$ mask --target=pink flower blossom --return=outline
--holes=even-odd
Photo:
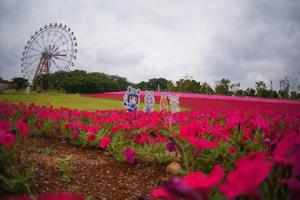
[[[111,143],[111,138],[108,136],[104,136],[99,142],[99,146],[100,148],[104,148]]]
[[[133,150],[131,149],[126,149],[123,153],[124,156],[127,162],[132,164],[133,163],[135,162],[136,154],[137,153]]]
[[[95,133],[99,131],[101,127],[96,125],[94,126],[87,126],[86,125],[85,130],[90,133]]]
[[[17,128],[20,132],[23,137],[27,137],[29,133],[29,126],[22,120],[18,120],[15,124]]]
[[[138,144],[145,145],[143,144],[147,143],[151,144],[153,141],[153,139],[145,132],[140,133],[138,136],[137,135],[134,139],[134,143],[135,142]]]
[[[238,115],[233,115],[231,116],[226,119],[226,125],[230,128],[235,128],[240,124],[242,120],[240,116]]]
[[[80,195],[76,194],[65,193],[61,193],[59,194],[41,194],[38,198],[38,200],[84,200],[84,197]]]
[[[233,199],[240,195],[259,196],[258,187],[264,180],[268,175],[272,167],[272,163],[265,160],[266,156],[267,155],[263,152],[258,153],[254,153],[246,156],[239,160],[236,164],[237,168],[229,173],[227,177],[226,182],[220,186],[220,190],[225,194],[228,199]]]
[[[11,125],[9,121],[0,121],[0,131],[9,131],[11,127]]]
[[[187,141],[196,148],[197,151],[200,152],[205,149],[213,149],[217,147],[217,143],[215,142],[210,141],[205,139],[193,137],[190,137],[186,138]]]
[[[78,138],[76,137],[80,136],[80,131],[78,129],[74,129],[71,133],[71,137],[74,138]]]
[[[166,148],[169,152],[173,152],[176,151],[176,144],[174,142],[170,142],[166,144]]]
[[[235,154],[236,152],[236,148],[232,146],[228,149],[228,152],[231,154]]]
[[[5,132],[4,131],[1,135],[0,133],[0,144],[4,146],[5,148],[9,148],[14,144],[15,140],[15,135]]]
[[[174,195],[170,194],[166,189],[162,188],[154,188],[156,189],[152,190],[151,195],[152,197],[157,198],[164,198],[170,200],[178,200],[178,198]]]
[[[222,179],[224,175],[224,172],[221,166],[220,165],[216,165],[212,171],[207,175],[201,172],[193,172],[183,177],[181,180],[192,189],[209,188],[219,183]]]
[[[201,172],[192,172],[185,176],[181,178],[175,177],[168,183],[164,186],[153,190],[151,196],[157,198],[174,199],[178,199],[182,198],[187,199],[207,199],[210,191],[212,187],[218,185],[224,176],[224,171],[220,165],[216,165],[212,171],[207,175]]]
[[[95,134],[89,134],[87,138],[87,141],[91,142],[97,139],[97,135]]]
[[[300,136],[296,133],[292,132],[285,135],[285,136],[277,145],[277,146],[272,155],[272,160],[274,161],[282,164],[293,165],[296,159],[296,153],[299,148],[300,144]]]

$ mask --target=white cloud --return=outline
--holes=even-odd
[[[70,26],[78,39],[78,57],[75,68],[91,71],[97,71],[124,76],[130,81],[137,82],[154,77],[164,77],[175,81],[189,74],[201,82],[207,81],[212,84],[217,80],[225,78],[241,82],[243,87],[252,87],[257,79],[277,81],[287,74],[300,77],[300,45],[300,5],[296,0],[285,1],[281,0],[261,2],[257,1],[239,1],[235,0],[225,1],[181,1],[177,0],[155,1],[116,1],[100,1],[96,0],[84,1],[66,1],[62,2],[57,0],[49,1],[45,7],[45,2],[36,0],[20,1],[3,0],[0,4],[0,60],[1,76],[8,79],[21,74],[19,67],[22,49],[31,34],[40,27],[51,22],[63,22]]]

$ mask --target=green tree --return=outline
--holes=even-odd
[[[12,82],[13,88],[17,90],[18,91],[26,88],[29,84],[28,80],[22,77],[16,77],[12,79]]]
[[[237,91],[236,89],[235,95],[238,96],[244,96],[244,90],[240,89],[238,89]]]
[[[41,89],[45,91],[52,89],[53,89],[53,80],[52,82],[53,75],[51,74],[43,74],[39,76],[36,80],[33,87],[35,88],[33,89],[37,89],[39,90]]]
[[[116,75],[109,75],[102,73],[96,72],[88,73],[83,70],[76,70],[68,72],[63,71],[59,71],[45,75],[41,75],[37,80],[35,84],[34,88],[39,89],[47,90],[52,89],[65,91],[69,93],[92,93],[105,92],[125,90],[129,85],[136,86],[133,84],[128,82],[127,79]]]
[[[289,98],[289,93],[291,85],[291,80],[289,76],[285,76],[284,78],[280,80],[280,87],[279,94],[281,98]]]
[[[68,79],[69,73],[70,72],[62,71],[57,71],[52,74],[51,73],[51,77],[52,85],[54,90],[63,90],[63,82],[67,77]]]
[[[171,80],[168,80],[167,85],[167,91],[175,91],[175,86]]]
[[[182,92],[186,92],[199,93],[201,88],[201,86],[200,82],[196,82],[198,81],[192,79],[192,77],[186,77],[183,79],[178,80],[180,81],[176,81],[176,91]]]
[[[251,88],[247,88],[244,92],[244,95],[247,96],[252,97],[256,96],[256,92],[255,89]]]
[[[204,82],[204,83],[200,85],[200,88],[199,93],[204,94],[214,94],[214,91],[210,85],[206,82]]]
[[[215,90],[217,94],[225,95],[229,95],[232,93],[229,90],[231,81],[228,79],[223,79],[225,78],[221,79],[220,81],[217,81],[216,85]]]
[[[60,84],[64,91],[68,92],[69,93],[100,93],[105,92],[118,91],[126,89],[129,84],[130,84],[126,79],[118,76],[112,76],[101,73],[96,72],[90,73],[80,70],[75,70],[75,71],[68,72],[66,77],[64,78]]]
[[[269,98],[278,98],[279,96],[278,92],[274,90],[270,89],[271,90],[267,90],[268,95],[266,96]]]
[[[238,94],[236,94],[239,89],[240,91],[240,82],[236,83],[232,83],[230,86],[230,89],[233,94],[236,95]],[[239,91],[239,96],[241,94]]]
[[[146,90],[147,89],[147,85],[148,83],[144,81],[141,82],[137,84],[138,85],[136,86],[142,90]]]
[[[264,81],[256,81],[255,83],[257,96],[260,97],[268,97],[268,91],[266,85]]]
[[[158,88],[159,87],[161,91],[163,91],[167,90],[168,80],[164,78],[151,78],[153,79],[149,79],[147,85],[146,89],[147,88],[149,90],[151,90],[156,91]]]
[[[109,76],[112,81],[117,83],[119,90],[126,90],[129,85],[131,85],[127,80],[126,78],[118,76],[119,75],[111,75],[113,76]]]

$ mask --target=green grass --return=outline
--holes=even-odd
[[[0,94],[0,101],[7,101],[15,103],[23,102],[26,104],[34,103],[40,105],[49,104],[57,108],[61,107],[72,108],[80,110],[96,110],[121,109],[123,108],[121,100],[109,99],[101,98],[94,98],[84,97],[77,94],[50,93],[45,93],[37,94],[33,93],[27,94],[22,94]]]
[[[40,105],[49,104],[57,108],[63,107],[76,109],[81,110],[99,110],[120,109],[124,109],[123,103],[121,100],[102,98],[96,98],[84,97],[77,94],[72,94],[56,93],[50,92],[52,93],[39,93],[41,94],[33,93],[28,94],[22,93],[0,94],[0,101],[6,101],[16,103],[23,102],[26,104],[34,103]],[[144,104],[139,104],[139,110],[144,109]],[[153,109],[158,110],[159,107],[157,103]]]

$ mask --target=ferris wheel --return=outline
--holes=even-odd
[[[46,25],[42,28],[35,32],[25,46],[22,54],[21,63],[21,69],[24,78],[28,79],[30,84],[34,84],[37,79],[40,75],[45,74],[52,72],[59,71],[69,71],[71,66],[75,66],[73,61],[76,59],[77,49],[77,45],[76,38],[70,28],[66,25],[55,23],[54,24],[50,23],[50,25]]]

